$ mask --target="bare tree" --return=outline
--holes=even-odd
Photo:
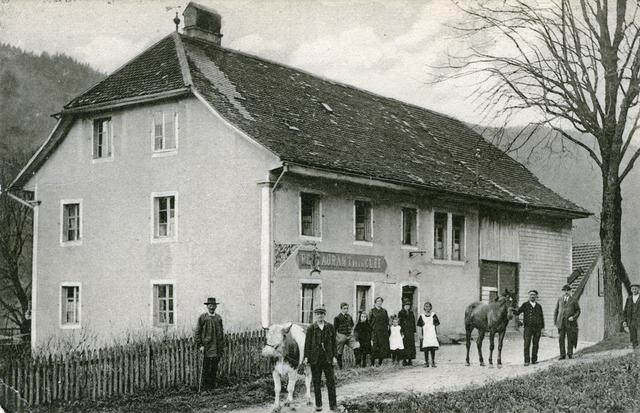
[[[640,91],[640,28],[637,2],[598,0],[504,0],[496,1],[487,0],[477,3],[455,1],[469,19],[457,28],[469,41],[469,53],[463,56],[452,56],[446,68],[450,71],[439,80],[472,75],[479,79],[474,93],[486,113],[497,113],[500,121],[507,125],[525,114],[535,116],[537,125],[547,126],[556,132],[559,140],[585,151],[600,170],[602,178],[602,193],[600,223],[600,234],[604,267],[605,338],[620,330],[622,306],[622,284],[629,288],[629,280],[621,261],[621,235],[622,201],[621,184],[633,168],[640,152],[632,142],[640,126],[638,95]],[[520,133],[515,139],[529,139],[534,133]],[[513,147],[522,147],[522,143],[510,142]],[[479,38],[484,44],[472,41]]]
[[[30,325],[29,308],[31,285],[31,268],[32,210],[3,193],[0,197],[0,316],[6,317],[9,321],[17,326],[24,335],[30,332]],[[19,155],[13,156],[0,156],[0,183],[3,189],[6,188],[19,169],[18,165],[24,164],[24,156]]]

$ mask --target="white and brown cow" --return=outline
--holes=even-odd
[[[265,346],[262,351],[263,356],[277,359],[272,373],[274,382],[275,398],[274,411],[278,410],[280,406],[281,377],[286,375],[288,378],[287,390],[288,394],[285,406],[289,406],[293,400],[293,395],[296,383],[299,375],[298,370],[302,363],[304,356],[304,349],[306,328],[302,326],[290,322],[280,325],[276,324],[269,327],[267,334],[267,341]],[[307,364],[304,369],[307,404],[311,404],[310,386],[311,382],[311,375],[310,368]]]

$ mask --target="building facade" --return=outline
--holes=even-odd
[[[220,35],[211,36],[210,28],[220,28],[219,14],[192,3],[185,10],[185,33],[169,35],[62,108],[56,128],[11,186],[34,193],[33,346],[55,338],[73,339],[90,332],[101,341],[166,333],[189,334],[206,298],[214,295],[222,303],[219,309],[228,330],[256,328],[283,321],[309,322],[314,305],[324,302],[331,315],[339,311],[339,302],[349,302],[355,310],[370,309],[374,298],[381,295],[389,312],[399,311],[402,298],[410,298],[417,309],[430,300],[442,322],[442,332],[461,332],[465,306],[476,300],[490,300],[507,289],[521,302],[530,288],[538,289],[550,327],[553,299],[571,270],[571,221],[589,213],[542,186],[532,174],[459,121],[437,113],[314,76],[289,67],[220,47]]]

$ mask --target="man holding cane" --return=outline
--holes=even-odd
[[[216,388],[216,380],[218,364],[223,354],[224,346],[224,335],[222,319],[219,315],[215,313],[217,306],[216,298],[211,297],[203,304],[207,306],[208,311],[199,316],[197,323],[195,334],[195,342],[203,356],[203,362],[201,376],[202,387],[206,390],[210,390]]]

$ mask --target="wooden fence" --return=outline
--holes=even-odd
[[[0,380],[0,405],[5,413],[29,413],[32,411],[30,406],[28,402],[22,398],[17,390]]]
[[[4,381],[14,389],[33,406],[59,401],[93,400],[134,393],[142,390],[189,386],[197,388],[202,364],[202,356],[191,337],[129,345],[62,355],[54,355],[25,360],[15,360],[10,363],[4,373]],[[271,365],[269,360],[262,357],[260,353],[265,342],[265,331],[226,334],[225,354],[219,366],[219,374],[232,380],[260,376],[270,372]]]

